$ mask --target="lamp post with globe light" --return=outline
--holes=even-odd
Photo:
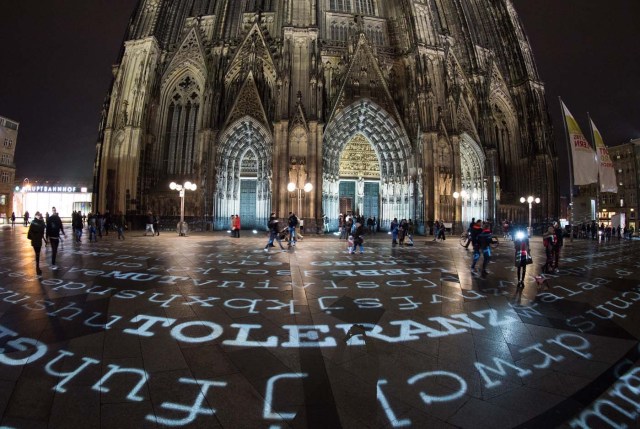
[[[526,197],[528,198],[522,197],[520,198],[520,202],[523,203],[527,202],[528,204],[529,211],[528,212],[528,235],[531,236],[532,234],[532,203],[535,202],[536,204],[540,203],[540,198],[531,196]]]
[[[188,231],[188,227],[184,220],[184,208],[185,190],[195,191],[197,189],[197,185],[188,181],[183,184],[178,184],[172,181],[169,186],[171,190],[178,190],[181,199],[180,212],[180,221],[177,226],[177,229],[179,236],[186,236]]]
[[[287,186],[287,190],[290,192],[297,192],[297,211],[296,215],[301,219],[301,205],[302,191],[304,190],[305,194],[311,192],[313,188],[312,184],[308,182],[305,184],[303,188],[298,188],[296,183],[290,182]]]

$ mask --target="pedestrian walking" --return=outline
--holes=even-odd
[[[93,213],[89,213],[88,218],[89,240],[90,244],[92,242],[97,242],[97,225],[96,227],[97,221],[95,216]]]
[[[515,259],[514,259],[517,270],[517,283],[518,287],[524,287],[524,280],[526,273],[526,266],[532,263],[532,259],[530,255],[530,245],[527,232],[522,231],[517,231],[513,236],[514,241]]]
[[[42,244],[44,238],[46,227],[45,223],[42,218],[42,215],[38,210],[35,214],[34,219],[30,226],[26,237],[30,240],[35,253],[36,272],[39,277],[42,273],[39,265],[40,259],[40,255]]]
[[[467,230],[467,240],[464,246],[462,246],[466,248],[464,249],[468,249],[468,247],[471,242],[471,232],[476,222],[475,217],[473,217],[471,221]]]
[[[563,244],[564,232],[560,225],[558,221],[553,222],[554,229],[555,241],[553,250],[554,254],[554,272],[557,273],[559,272],[559,257]]]
[[[147,218],[146,223],[144,236],[147,236],[147,232],[150,232],[152,236],[155,236],[155,234],[153,226],[154,219],[152,211],[148,211],[147,214]]]
[[[392,245],[394,245],[398,244],[399,228],[399,224],[397,218],[394,218],[391,223],[390,225],[390,229],[392,234]]]
[[[15,228],[15,221],[16,217],[15,212],[12,212],[11,217],[11,222],[12,228]]]
[[[275,213],[272,213],[269,220],[268,227],[270,232],[268,244],[264,248],[264,252],[268,252],[270,247],[272,247],[274,240],[277,241],[280,246],[281,250],[285,250],[282,244],[281,237],[280,239],[279,221]]]
[[[160,235],[159,230],[159,225],[160,219],[159,215],[154,215],[153,218],[153,227],[154,233],[157,237],[158,236]]]
[[[74,234],[75,240],[75,242],[80,243],[81,243],[81,239],[83,231],[83,226],[82,217],[80,213],[75,211],[73,212],[72,213],[72,230]]]
[[[363,247],[365,233],[363,225],[359,222],[356,222],[356,226],[355,230],[353,234],[353,245],[351,253],[355,253],[359,246],[360,254],[364,254],[364,245]]]
[[[543,244],[545,249],[546,259],[545,265],[543,267],[543,273],[550,273],[554,271],[554,264],[555,258],[554,251],[556,247],[555,244],[556,237],[554,227],[550,225],[547,230],[543,235]]]
[[[444,241],[446,240],[445,233],[446,230],[445,225],[443,220],[440,220],[440,226],[438,234],[438,238]]]
[[[46,223],[46,236],[51,245],[51,270],[57,270],[56,259],[58,248],[60,241],[60,235],[67,237],[63,229],[63,225],[55,207],[52,207],[52,213]]]
[[[477,274],[476,267],[477,262],[480,258],[481,252],[483,257],[482,273],[484,275],[488,274],[487,268],[490,261],[491,255],[490,245],[492,237],[490,225],[487,221],[480,227],[482,221],[478,220],[472,232],[472,240],[474,252],[473,257],[473,261],[471,267],[472,274]]]
[[[118,236],[117,238],[120,239],[124,240],[125,239],[124,232],[126,221],[124,216],[121,211],[117,213],[116,221],[116,225]]]
[[[237,213],[234,218],[232,223],[233,225],[233,234],[234,232],[236,238],[240,238],[241,220],[239,215]]]
[[[296,237],[296,227],[298,224],[298,219],[294,212],[289,212],[288,222],[289,238],[289,247],[295,246],[297,240]]]

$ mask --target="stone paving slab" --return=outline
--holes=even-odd
[[[487,277],[470,273],[471,254],[453,238],[440,243],[419,236],[413,247],[393,246],[387,233],[366,237],[364,254],[347,254],[346,243],[331,235],[308,235],[290,250],[265,249],[266,234],[244,231],[240,240],[222,232],[198,233],[183,238],[166,232],[154,238],[132,231],[121,241],[112,233],[95,243],[66,241],[58,256],[59,270],[50,269],[50,247],[42,249],[42,276],[36,276],[33,252],[23,227],[0,230],[0,426],[6,428],[370,428],[427,427],[446,428],[639,427],[640,357],[640,267],[638,242],[577,240],[564,244],[558,274],[541,275],[544,252],[540,238],[532,238],[533,265],[529,267],[525,288],[517,288],[512,243],[505,241],[494,252]]]

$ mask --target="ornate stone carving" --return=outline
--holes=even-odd
[[[377,156],[371,144],[362,134],[358,134],[347,144],[340,159],[340,177],[380,178],[380,164]]]

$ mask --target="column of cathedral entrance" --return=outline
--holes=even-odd
[[[457,191],[459,192],[464,189],[464,183],[462,175],[461,160],[461,155],[460,144],[461,140],[460,136],[452,136],[453,158],[454,166],[452,187],[451,188],[451,193]],[[462,216],[463,215],[462,204],[466,204],[465,198],[461,200],[460,206],[457,199],[451,198],[453,206],[451,212],[451,217],[445,221],[451,221],[454,229],[453,231],[461,231],[465,228]]]
[[[308,151],[309,157],[307,163],[308,175],[308,179],[313,186],[313,190],[309,194],[306,203],[305,214],[312,226],[320,216],[320,210],[321,204],[317,204],[321,201],[322,193],[322,145],[320,144],[322,137],[322,127],[318,125],[318,121],[312,121],[308,123],[309,128],[308,143]]]
[[[289,194],[287,190],[289,163],[289,142],[288,131],[289,123],[286,119],[275,124],[274,129],[273,171],[273,178],[272,201],[274,209],[280,217],[286,216],[291,209]]]
[[[434,150],[437,143],[437,132],[425,132],[423,135],[422,143],[423,141],[423,160],[424,188],[423,192],[424,198],[424,209],[425,234],[428,234],[428,222],[432,222],[435,220],[436,196],[436,184],[435,177],[433,173],[435,169]]]
[[[487,202],[488,204],[486,212],[487,221],[494,222],[495,227],[496,218],[498,211],[498,205],[497,196],[499,192],[498,186],[499,186],[497,173],[497,151],[494,147],[486,151],[486,164],[485,171],[487,171],[486,178],[487,176]]]

